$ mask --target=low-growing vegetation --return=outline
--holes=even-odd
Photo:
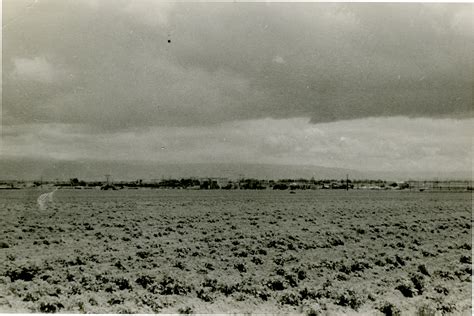
[[[353,313],[383,315],[421,315],[470,314],[471,258],[471,203],[469,194],[390,191],[382,192],[304,191],[291,195],[284,191],[124,191],[58,191],[50,208],[40,211],[36,207],[37,190],[1,192],[0,199],[0,310],[48,313],[212,313],[216,312],[295,313],[314,315]]]

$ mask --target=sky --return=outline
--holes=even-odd
[[[3,7],[2,147],[0,159],[49,159],[53,161],[76,161],[81,160],[171,163],[253,163],[287,165],[311,165],[372,171],[427,173],[434,172],[465,173],[471,178],[473,122],[473,77],[472,56],[474,37],[473,4],[358,3],[187,3],[121,0],[4,0]]]

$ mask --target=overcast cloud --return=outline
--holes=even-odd
[[[22,156],[43,154],[38,145],[55,146],[58,157],[74,159],[82,155],[104,157],[111,153],[124,159],[144,159],[126,148],[131,141],[150,158],[163,147],[170,148],[169,140],[178,142],[177,149],[165,156],[172,160],[189,150],[188,159],[205,160],[215,156],[221,159],[270,161],[289,164],[308,160],[308,155],[323,154],[375,157],[371,150],[373,134],[392,133],[384,129],[385,121],[409,126],[410,131],[398,130],[384,146],[400,155],[398,163],[382,157],[375,168],[393,167],[402,160],[418,161],[423,141],[436,144],[426,168],[434,168],[448,156],[459,170],[471,169],[470,139],[458,136],[471,131],[464,123],[473,121],[473,81],[472,56],[474,37],[472,18],[472,4],[276,3],[166,3],[148,0],[20,1],[6,0],[3,4],[3,96],[4,154]],[[358,134],[357,129],[337,140],[316,135],[308,145],[297,130],[325,126],[335,131],[354,124],[346,120],[357,120],[362,134]],[[450,130],[452,138],[440,135],[420,141],[421,126],[427,125]],[[286,142],[274,135],[284,126],[292,128],[283,137],[291,137]],[[382,118],[372,130],[362,127],[374,117]],[[66,138],[63,143],[77,144],[77,150],[58,141],[59,134]],[[334,167],[348,166],[348,161],[333,161]],[[233,141],[225,143],[216,139],[225,134]],[[266,131],[248,129],[262,123]],[[331,163],[330,158],[327,162],[311,159],[312,163]],[[341,152],[342,142],[351,148]],[[45,134],[44,142],[34,139]]]
[[[460,121],[446,120],[438,122],[428,119],[407,119],[396,117],[388,119],[371,119],[315,125],[310,123],[305,119],[274,120],[270,119],[226,123],[210,127],[154,127],[141,132],[119,132],[111,134],[91,136],[64,124],[45,125],[39,124],[18,128],[8,127],[4,130],[5,138],[4,146],[6,150],[5,158],[22,156],[56,160],[110,160],[176,163],[208,162],[253,163],[308,165],[345,168],[360,170],[401,171],[423,172],[427,170],[458,172],[467,170],[471,163],[471,127],[474,123],[473,119]]]
[[[4,29],[4,109],[7,122],[46,122],[79,123],[110,129],[163,125],[203,125],[239,119],[310,117],[314,123],[375,116],[444,117],[459,117],[472,116],[472,74],[473,28],[470,19],[471,5],[381,4],[331,4],[309,3],[300,4],[164,3],[153,1],[40,1],[28,9],[27,16]],[[26,6],[20,1],[5,1],[6,22],[19,12],[9,7]]]

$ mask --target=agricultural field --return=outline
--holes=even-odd
[[[303,191],[292,194],[286,191],[220,191],[142,190],[105,191],[89,190],[57,190],[52,203],[41,211],[37,204],[37,197],[46,190],[0,191],[0,312],[118,313],[299,313],[315,315],[361,314],[378,315],[471,315],[472,241],[471,194],[387,191]]]

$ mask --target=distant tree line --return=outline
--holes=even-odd
[[[317,185],[321,188],[345,188],[346,184],[352,181],[330,179],[320,180],[316,180],[313,178],[309,180],[301,178],[295,179],[264,180],[252,178],[243,178],[239,180],[229,181],[223,183],[211,178],[198,179],[194,178],[170,179],[163,179],[159,181],[146,182],[141,179],[133,181],[125,181],[105,183],[103,182],[88,182],[75,178],[71,178],[69,183],[60,183],[55,185],[78,187],[95,187],[99,186],[108,189],[135,188],[180,189],[189,189],[212,190],[220,189],[227,190],[239,189],[244,190],[263,190],[268,188],[276,190],[314,189]]]
[[[424,191],[424,190],[453,191],[472,190],[472,181],[466,180],[412,180],[395,182],[378,179],[320,179],[316,180],[314,177],[310,179],[298,178],[287,178],[275,180],[266,180],[251,178],[242,178],[238,180],[229,180],[225,178],[195,178],[167,179],[147,181],[140,179],[132,181],[87,181],[76,178],[72,178],[68,181],[52,180],[27,181],[21,180],[0,180],[0,189],[16,189],[30,187],[40,187],[46,185],[52,185],[77,189],[86,189],[99,188],[105,190],[111,189],[114,190],[126,188],[184,189],[203,190],[214,190],[218,189],[225,190],[263,190],[267,189],[280,190],[334,189],[356,189],[385,190],[407,190],[405,189]]]

